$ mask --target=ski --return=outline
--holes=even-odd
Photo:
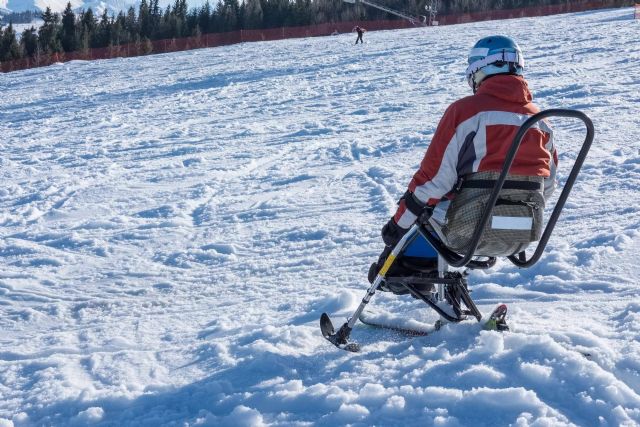
[[[443,323],[438,320],[433,326],[415,327],[405,325],[401,325],[397,322],[385,320],[383,321],[376,319],[374,313],[367,311],[363,311],[359,317],[359,319],[362,323],[372,327],[379,328],[395,332],[411,337],[428,336],[439,330]],[[505,331],[510,331],[506,322],[507,308],[506,304],[499,304],[493,311],[486,322],[483,324],[482,329],[486,330]]]
[[[439,328],[436,326],[421,328],[413,328],[409,326],[403,326],[389,322],[380,321],[374,318],[371,312],[364,311],[360,314],[359,319],[362,323],[372,327],[384,329],[388,330],[411,337],[417,337],[430,335]]]

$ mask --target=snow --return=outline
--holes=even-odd
[[[435,426],[501,425],[530,426],[638,425],[640,421],[640,306],[635,257],[640,249],[640,118],[636,112],[640,101],[640,53],[632,8],[367,34],[364,45],[354,46],[354,35],[245,44],[146,57],[87,62],[77,61],[2,75],[0,109],[0,225],[0,426],[73,425],[332,426],[336,425]],[[578,108],[593,118],[597,134],[593,146],[541,262],[523,271],[502,260],[490,271],[473,272],[469,278],[474,299],[485,315],[500,301],[509,304],[511,333],[484,331],[472,321],[446,326],[433,336],[406,338],[357,324],[351,336],[364,346],[358,355],[338,350],[320,336],[318,320],[323,311],[340,323],[355,310],[367,288],[366,272],[382,248],[379,232],[420,161],[446,105],[470,92],[464,81],[465,54],[477,38],[494,33],[510,34],[520,42],[527,60],[527,76],[538,104],[544,108]],[[585,134],[580,122],[554,119],[561,156],[560,176],[565,177]],[[370,306],[427,323],[436,319],[417,299],[377,293]]]

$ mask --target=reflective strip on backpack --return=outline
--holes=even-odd
[[[533,225],[533,218],[529,217],[522,217],[500,216],[493,216],[492,219],[491,228],[494,229],[519,230],[531,230]]]

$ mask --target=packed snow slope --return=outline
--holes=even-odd
[[[0,233],[0,426],[58,425],[365,426],[480,426],[527,425],[630,426],[640,423],[640,295],[636,266],[640,243],[640,51],[637,23],[630,8],[545,17],[365,34],[365,45],[354,46],[355,34],[248,44],[146,57],[70,63],[0,75]],[[471,92],[463,78],[466,53],[478,38],[497,33],[512,35],[523,47],[530,86],[541,108],[575,108],[587,113],[595,122],[596,140],[544,256],[536,266],[522,271],[503,261],[487,272],[473,272],[469,278],[475,299],[485,315],[499,302],[509,303],[511,333],[483,332],[475,321],[447,326],[431,337],[406,338],[358,324],[351,335],[364,346],[359,355],[338,350],[320,336],[318,318],[326,310],[337,324],[351,314],[367,290],[366,272],[382,248],[379,232],[418,165],[448,103]],[[563,180],[584,138],[584,128],[578,120],[554,120]],[[413,298],[377,293],[371,307],[428,323],[436,319],[425,305]]]

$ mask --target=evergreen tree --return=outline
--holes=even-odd
[[[202,32],[206,33],[210,32],[211,7],[208,0],[206,2],[199,11],[198,16],[198,25]]]
[[[92,48],[92,40],[94,36],[97,23],[91,7],[85,11],[81,12],[78,22],[79,31],[78,46],[77,45],[79,51],[86,53],[91,46]]]
[[[53,53],[62,52],[62,47],[59,36],[60,28],[60,16],[56,13],[52,13],[51,9],[48,6],[42,16],[43,23],[38,32],[38,37],[41,51],[45,53]]]
[[[22,56],[22,52],[20,46],[17,41],[16,34],[12,23],[9,23],[8,27],[3,31],[0,27],[0,61],[8,61],[21,58]]]
[[[200,36],[202,33],[198,23],[198,9],[194,9],[187,13],[186,22],[186,34],[189,36]]]
[[[139,7],[138,22],[139,22],[140,32],[141,37],[151,37],[151,20],[149,6],[146,0],[142,0]]]
[[[293,7],[289,0],[262,0],[263,17],[263,28],[272,28],[281,27],[287,24],[292,25],[293,19]]]
[[[171,38],[177,38],[182,37],[186,34],[185,27],[186,27],[187,9],[186,0],[175,0],[171,14],[170,24],[171,28]]]
[[[90,8],[85,11],[81,13],[80,20],[80,24],[86,32],[90,35],[95,31],[97,24],[95,16],[91,8]]]
[[[130,38],[126,29],[126,16],[121,10],[113,22],[112,27],[112,41],[114,45],[126,44],[130,42]]]
[[[260,0],[245,0],[244,5],[243,23],[244,28],[253,29],[262,28],[263,24],[263,12]]]
[[[172,17],[171,6],[167,5],[162,17],[159,28],[156,34],[156,39],[166,39],[172,37],[171,32],[171,23]]]
[[[224,11],[223,5],[221,1],[217,1],[215,9],[211,12],[209,24],[208,28],[210,32],[223,32],[223,25],[222,21],[223,9]]]
[[[312,7],[311,0],[295,0],[295,4],[293,6],[293,26],[303,26],[308,25],[312,23],[312,17],[311,15],[312,11]]]
[[[234,30],[239,29],[238,22],[239,9],[239,5],[238,0],[224,0],[218,2],[218,5],[216,9],[216,13],[218,20],[218,31],[225,32]]]
[[[35,57],[38,53],[38,38],[35,27],[32,27],[23,31],[20,39],[20,43],[25,56],[31,57]]]
[[[67,52],[75,51],[78,46],[78,36],[76,26],[76,18],[75,14],[72,10],[70,1],[68,2],[66,7],[62,15],[62,24],[60,37],[63,50]]]
[[[129,40],[135,40],[137,36],[139,39],[139,28],[137,18],[135,12],[135,10],[132,5],[128,10],[125,20],[125,24],[124,26],[128,34]]]
[[[112,42],[112,24],[108,15],[106,7],[102,15],[99,23],[98,23],[94,39],[94,47],[108,47]]]
[[[186,2],[186,0],[175,0],[173,12],[180,20],[185,21],[188,10]]]
[[[151,0],[149,5],[150,21],[150,30],[151,36],[155,38],[160,29],[162,21],[162,11],[159,5],[159,0]]]

